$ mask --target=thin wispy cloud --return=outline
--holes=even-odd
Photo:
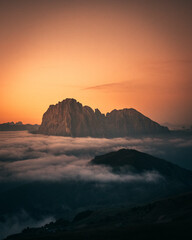
[[[127,92],[131,92],[142,89],[147,89],[148,87],[148,85],[147,84],[143,84],[139,83],[136,81],[124,81],[120,82],[115,82],[104,84],[97,85],[84,88],[83,90],[93,90],[111,91],[122,92],[126,91]]]
[[[17,213],[18,214],[8,218],[7,218],[5,222],[0,222],[0,239],[4,239],[7,235],[15,234],[20,232],[24,229],[30,226],[35,228],[43,226],[46,224],[56,220],[51,216],[45,217],[39,220],[33,219],[26,211],[22,210],[21,211]]]
[[[170,65],[175,64],[173,65],[177,64],[180,65],[185,64],[183,65],[188,64],[192,64],[192,60],[190,59],[169,59],[171,60],[166,60],[162,61],[164,60],[158,61],[157,61],[149,62],[151,61],[147,62],[142,62],[142,65]]]
[[[105,89],[118,88],[123,86],[126,85],[130,84],[131,86],[131,82],[113,82],[111,83],[104,84],[93,86],[89,86],[91,87],[84,88],[84,90],[100,90]]]

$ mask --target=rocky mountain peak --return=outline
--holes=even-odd
[[[95,109],[95,112],[90,106],[84,106],[76,100],[72,98],[68,98],[60,102],[55,105],[50,105],[48,109],[43,116],[42,123],[39,129],[39,133],[50,135],[56,135],[78,137],[83,137],[87,136],[96,137],[121,137],[137,135],[156,134],[164,133],[169,132],[167,128],[162,126],[143,115],[136,110],[132,108],[128,109],[128,108],[117,110],[115,109],[105,115],[101,113],[99,109]]]

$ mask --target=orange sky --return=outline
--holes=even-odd
[[[128,108],[132,107],[160,123],[167,122],[178,124],[192,124],[192,99],[191,95],[192,89],[192,10],[191,1],[159,1],[151,0],[141,1],[137,0],[131,1],[91,1],[40,0],[28,1],[20,0],[14,1],[8,0],[0,2],[0,79],[1,83],[0,94],[0,122],[19,121],[26,123],[41,123],[42,114],[46,111],[50,104],[54,104],[68,97],[76,99],[84,105],[88,105],[94,108],[98,108],[105,113],[114,109]]]

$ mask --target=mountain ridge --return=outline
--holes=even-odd
[[[94,165],[103,165],[107,167],[111,167],[113,173],[120,174],[126,174],[130,172],[138,173],[140,174],[148,171],[153,172],[157,172],[161,175],[173,181],[190,182],[191,182],[192,178],[192,171],[183,168],[178,166],[178,165],[171,163],[163,159],[158,158],[146,153],[138,151],[134,149],[126,149],[124,148],[117,151],[115,151],[98,156],[97,156],[89,162],[89,164]]]
[[[189,239],[192,235],[191,231],[192,221],[192,207],[191,209],[192,192],[167,198],[152,202],[132,208],[126,206],[117,208],[109,208],[91,211],[87,210],[76,215],[73,221],[67,221],[62,218],[38,228],[26,228],[21,233],[9,236],[5,239],[9,240],[26,239],[24,240],[44,239],[46,240],[53,239],[57,240],[62,239],[86,239],[88,235],[90,239],[98,239],[102,240],[107,238],[114,239],[125,239],[129,238],[138,240],[143,239],[179,239],[184,238]]]
[[[43,115],[42,122],[39,128],[38,133],[42,134],[51,135],[65,136],[78,137],[105,137],[107,138],[122,137],[138,135],[152,135],[168,133],[169,132],[168,128],[160,125],[136,110],[132,108],[126,108],[118,110],[115,109],[105,114],[101,113],[99,109],[97,108],[94,110],[90,107],[86,105],[84,106],[76,100],[72,98],[68,98],[60,102],[55,105],[50,105],[47,111]]]
[[[23,131],[27,130],[33,132],[34,130],[34,132],[38,130],[39,126],[38,124],[24,124],[20,121],[15,123],[14,122],[10,122],[2,123],[0,125],[0,131]]]

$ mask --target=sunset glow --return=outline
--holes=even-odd
[[[19,121],[26,123],[41,123],[42,116],[50,104],[54,104],[66,98],[75,98],[84,105],[88,105],[93,108],[98,108],[104,113],[115,109],[128,108],[132,107],[160,123],[169,122],[177,124],[192,124],[191,106],[192,74],[192,29],[191,25],[192,19],[190,1],[183,1],[183,3],[168,1],[164,3],[158,1],[102,1],[19,1],[0,1],[0,48],[1,56],[0,60],[1,68],[0,73],[1,89],[0,122]]]

